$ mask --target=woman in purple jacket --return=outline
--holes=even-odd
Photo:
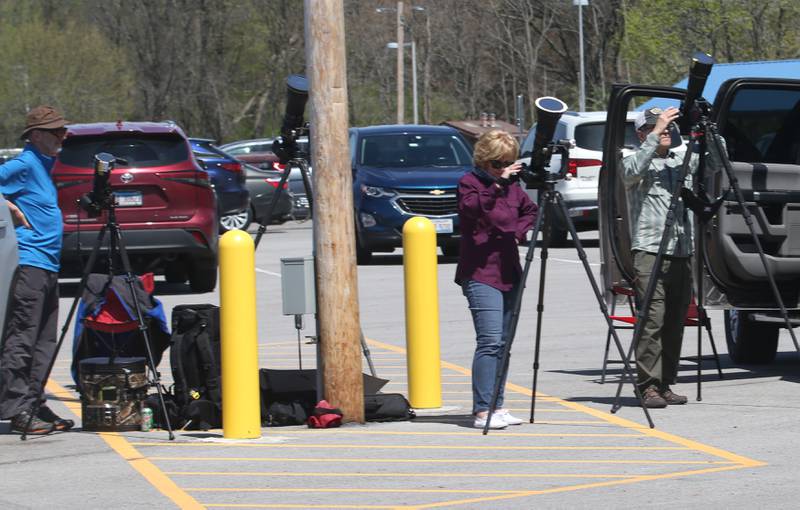
[[[494,130],[481,135],[474,147],[474,169],[460,180],[458,190],[458,208],[461,233],[460,256],[455,280],[462,288],[472,314],[477,343],[472,368],[474,427],[483,428],[489,418],[490,428],[496,429],[521,424],[522,420],[511,415],[503,406],[505,379],[502,382],[494,415],[487,417],[497,372],[503,370],[501,366],[506,334],[510,322],[515,295],[519,285],[522,271],[519,258],[518,244],[525,241],[527,232],[535,224],[538,209],[516,181],[517,174],[521,169],[520,163],[515,163],[519,148],[516,140],[504,131]]]

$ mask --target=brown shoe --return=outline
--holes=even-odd
[[[680,395],[673,393],[669,387],[670,386],[664,386],[664,389],[659,393],[665,402],[669,405],[682,405],[688,403],[688,397]]]
[[[667,406],[667,402],[661,395],[658,390],[655,386],[648,386],[642,393],[643,403],[645,407],[650,408],[664,408]]]

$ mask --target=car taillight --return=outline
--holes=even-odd
[[[265,181],[273,187],[277,189],[280,183],[280,179],[276,178],[266,178]],[[283,190],[288,189],[288,183],[284,181],[282,188]]]
[[[242,170],[242,164],[238,162],[231,162],[229,163],[222,163],[220,166],[222,169],[233,172],[241,172]]]
[[[208,173],[204,171],[199,171],[189,170],[187,171],[171,172],[167,174],[158,174],[162,179],[166,180],[199,186],[208,188],[212,187],[208,177]]]
[[[274,161],[272,164],[272,169],[278,171],[283,172],[285,169],[286,165],[282,164],[278,161]]]
[[[570,159],[568,163],[567,173],[573,176],[573,177],[577,177],[577,172],[579,167],[602,166],[602,161],[594,159]]]

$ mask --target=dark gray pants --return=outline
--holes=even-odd
[[[662,271],[650,304],[641,338],[636,348],[637,383],[643,391],[650,385],[661,386],[675,384],[681,349],[685,318],[691,297],[691,266],[689,257],[670,257],[664,256],[662,262]],[[641,304],[653,271],[656,255],[648,252],[634,251],[634,266],[637,278],[636,287],[638,302]]]
[[[58,311],[58,273],[30,266],[18,266],[10,298],[0,360],[0,419],[9,419],[30,408],[41,391],[44,378],[56,346]]]

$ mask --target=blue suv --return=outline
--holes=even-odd
[[[437,244],[446,256],[458,255],[459,235],[456,189],[461,177],[472,168],[471,147],[455,129],[445,126],[411,125],[386,125],[355,128],[351,128],[349,141],[352,160],[358,264],[369,264],[373,252],[391,252],[402,245],[402,229],[405,221],[414,216],[429,217],[437,230]]]

